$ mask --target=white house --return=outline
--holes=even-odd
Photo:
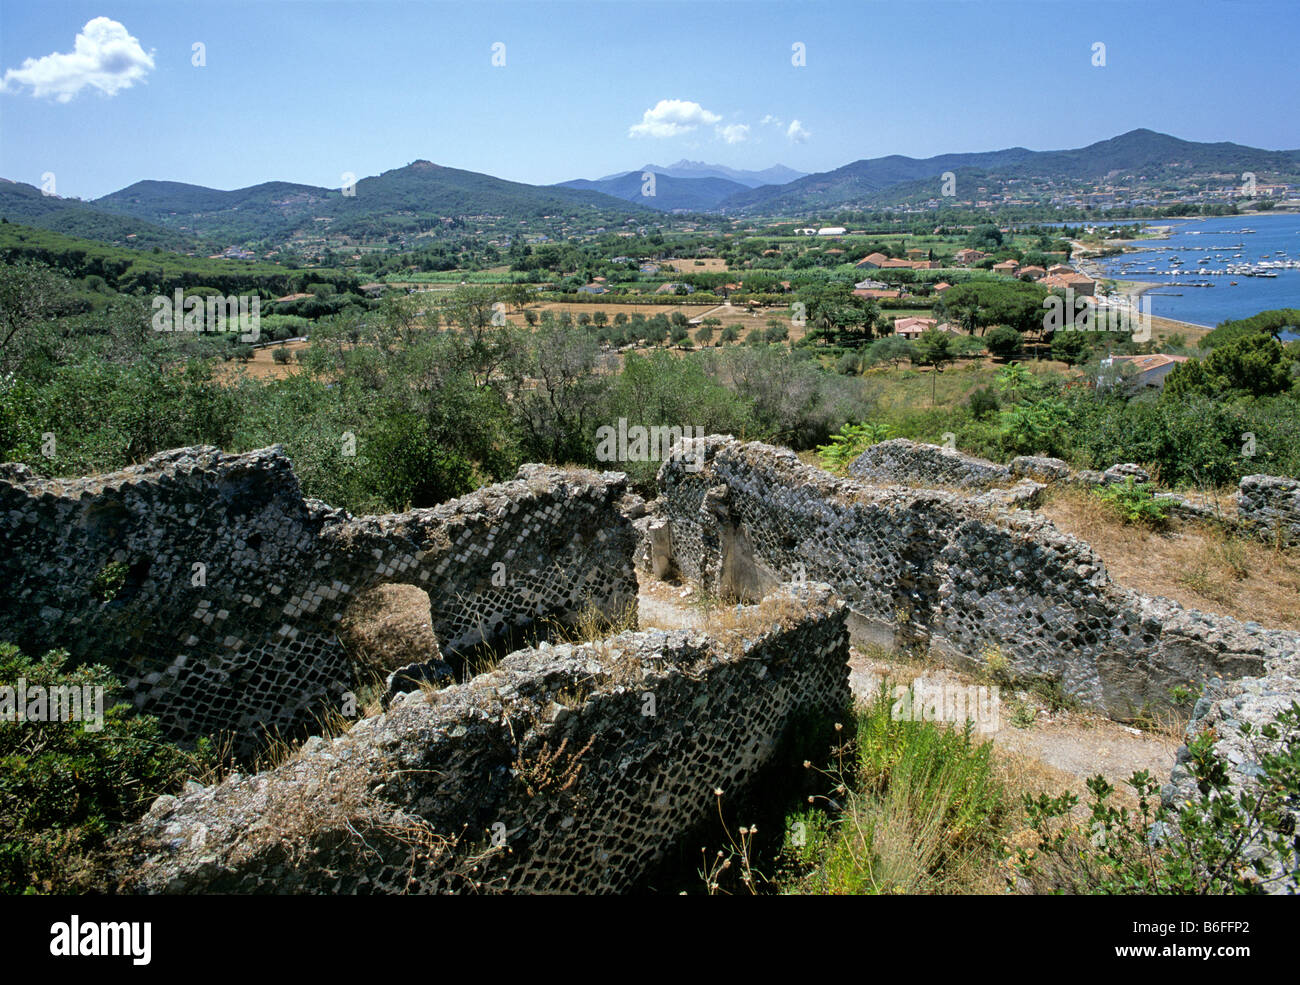
[[[1107,377],[1115,375],[1106,371],[1120,372],[1125,364],[1132,366],[1135,371],[1131,379],[1131,384],[1136,387],[1146,387],[1163,388],[1165,379],[1175,366],[1188,360],[1187,356],[1164,354],[1149,354],[1147,355],[1118,355],[1105,358],[1100,361],[1101,376],[1097,382],[1101,385],[1106,385]]]

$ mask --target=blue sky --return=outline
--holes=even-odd
[[[686,157],[750,169],[781,163],[806,171],[827,170],[856,159],[898,153],[917,157],[1022,145],[1038,150],[1077,147],[1141,126],[1204,142],[1226,140],[1275,149],[1300,147],[1294,62],[1300,31],[1300,3],[1239,0],[1032,2],[910,0],[839,2],[596,2],[316,2],[308,0],[65,3],[0,1],[0,176],[35,184],[53,171],[59,194],[93,198],[147,177],[232,188],[275,179],[338,187],[344,171],[363,177],[421,159],[536,184],[596,176]],[[73,52],[77,36],[96,18],[104,18],[80,60],[46,58]],[[192,43],[206,45],[206,66],[192,66]],[[1092,45],[1105,43],[1106,66],[1094,68]],[[795,42],[805,45],[806,65],[791,65]],[[505,65],[491,64],[497,41],[505,45]]]

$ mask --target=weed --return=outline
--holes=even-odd
[[[1023,701],[1013,699],[1010,703],[1011,712],[1009,718],[1010,723],[1016,728],[1025,729],[1031,728],[1036,720],[1037,710]]]
[[[1161,529],[1167,525],[1169,505],[1166,501],[1155,499],[1151,483],[1136,483],[1130,475],[1123,482],[1105,485],[1095,490],[1095,495],[1108,505],[1127,523]]]
[[[596,739],[593,735],[581,749],[566,756],[567,738],[563,739],[554,751],[550,751],[549,742],[544,742],[535,757],[526,759],[521,748],[513,765],[516,777],[524,786],[530,798],[548,795],[553,796],[572,791],[576,785],[582,768],[581,757],[591,749]]]

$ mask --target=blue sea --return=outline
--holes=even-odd
[[[1300,269],[1275,269],[1276,279],[1226,274],[1227,265],[1300,259],[1300,214],[1276,214],[1185,220],[1158,220],[1143,225],[1170,226],[1170,238],[1151,242],[1148,248],[1100,262],[1103,270],[1111,277],[1162,284],[1149,292],[1152,314],[1206,326],[1276,308],[1300,308]],[[1147,273],[1151,269],[1170,271],[1173,257],[1184,261],[1178,273]],[[1212,287],[1171,286],[1173,282],[1212,282]]]

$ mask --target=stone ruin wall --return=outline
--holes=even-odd
[[[848,464],[847,475],[869,483],[927,487],[955,487],[973,490],[1004,490],[1007,501],[1036,506],[1043,484],[1063,482],[1087,487],[1122,482],[1129,477],[1144,484],[1152,479],[1144,468],[1132,463],[1115,464],[1104,471],[1073,470],[1062,459],[1021,455],[1006,466],[954,450],[901,438],[875,443]],[[1288,545],[1300,544],[1300,479],[1256,474],[1243,477],[1232,499],[1236,512],[1221,510],[1216,503],[1167,491],[1154,493],[1173,513],[1188,519],[1212,520],[1267,541]]]
[[[126,858],[122,889],[139,892],[182,893],[617,892],[640,888],[692,831],[717,818],[719,789],[728,805],[741,803],[751,782],[812,719],[845,710],[850,701],[845,611],[826,586],[808,585],[735,614],[736,628],[714,635],[689,630],[631,632],[591,644],[544,645],[507,656],[496,670],[436,692],[414,691],[395,698],[388,710],[332,740],[311,739],[293,760],[269,772],[158,800],[143,820],[118,839]],[[545,784],[532,767],[559,751],[559,767],[580,766],[573,785]]]
[[[1012,505],[1033,499],[1033,478],[1058,479],[1053,461],[1013,462],[1010,482],[972,483],[974,494],[880,487],[830,476],[778,448],[708,437],[700,473],[671,460],[660,470],[661,496],[633,528],[623,475],[525,465],[517,478],[436,508],[380,517],[354,517],[304,497],[279,448],[237,456],[202,447],[165,453],[134,469],[80,480],[40,480],[20,466],[0,466],[0,637],[35,651],[62,645],[80,660],[105,662],[125,681],[138,708],[160,716],[171,735],[183,738],[229,729],[247,737],[307,725],[355,684],[355,670],[335,635],[349,601],[375,585],[402,583],[428,591],[436,636],[450,657],[485,642],[503,648],[545,619],[571,620],[591,603],[611,615],[636,602],[631,553],[663,575],[675,567],[710,592],[766,599],[746,630],[716,638],[697,631],[628,633],[599,643],[524,649],[464,685],[396,694],[386,711],[332,740],[313,738],[282,767],[162,799],[118,843],[132,861],[120,874],[122,889],[144,892],[602,892],[638,888],[690,830],[716,814],[715,788],[740,796],[805,716],[833,714],[847,703],[848,634],[970,661],[995,646],[1018,675],[1055,678],[1067,694],[1117,718],[1165,701],[1171,688],[1215,678],[1192,726],[1225,729],[1295,693],[1300,634],[1265,630],[1114,586],[1090,547]],[[94,598],[94,579],[111,560],[127,564],[128,580],[111,603]],[[557,749],[561,771],[579,751],[577,781],[563,789],[538,779]],[[1276,515],[1295,490],[1267,483],[1255,496]],[[193,563],[206,563],[206,585],[192,584]]]
[[[613,616],[635,605],[637,582],[629,559],[635,535],[618,508],[627,488],[623,474],[524,466],[517,478],[436,507],[392,515],[355,517],[303,496],[287,456],[276,446],[238,456],[209,447],[181,448],[120,472],[73,480],[39,479],[22,465],[0,466],[0,638],[39,654],[52,647],[67,648],[75,661],[105,663],[123,683],[138,710],[158,716],[169,738],[189,740],[212,733],[234,733],[237,751],[249,752],[266,732],[293,732],[310,726],[359,687],[357,669],[336,638],[338,625],[351,600],[374,585],[412,584],[430,595],[433,631],[449,657],[482,644],[503,646],[527,632],[543,632],[545,620],[573,621],[588,605]],[[96,597],[95,581],[111,561],[127,565],[126,581],[111,602]]]
[[[1300,545],[1300,479],[1278,477],[1265,475],[1249,475],[1241,480],[1236,498],[1238,516],[1243,525],[1253,528],[1263,539],[1285,545]]]
[[[1013,475],[1008,467],[938,446],[923,444],[900,438],[874,443],[848,464],[847,471],[850,477],[873,481],[902,483],[924,482],[934,485],[948,485],[983,488],[1012,481]]]
[[[703,469],[689,472],[681,459],[669,459],[659,472],[660,498],[642,521],[641,564],[663,572],[675,568],[710,592],[757,598],[776,583],[802,577],[831,585],[849,606],[855,637],[888,645],[923,647],[957,663],[976,664],[995,647],[1016,676],[1055,679],[1066,694],[1114,718],[1127,718],[1169,704],[1171,688],[1260,674],[1300,648],[1300,635],[1187,609],[1167,599],[1145,597],[1114,584],[1092,549],[1035,514],[1010,509],[989,493],[971,498],[944,491],[882,487],[835,477],[799,462],[793,452],[715,435],[704,439]]]

